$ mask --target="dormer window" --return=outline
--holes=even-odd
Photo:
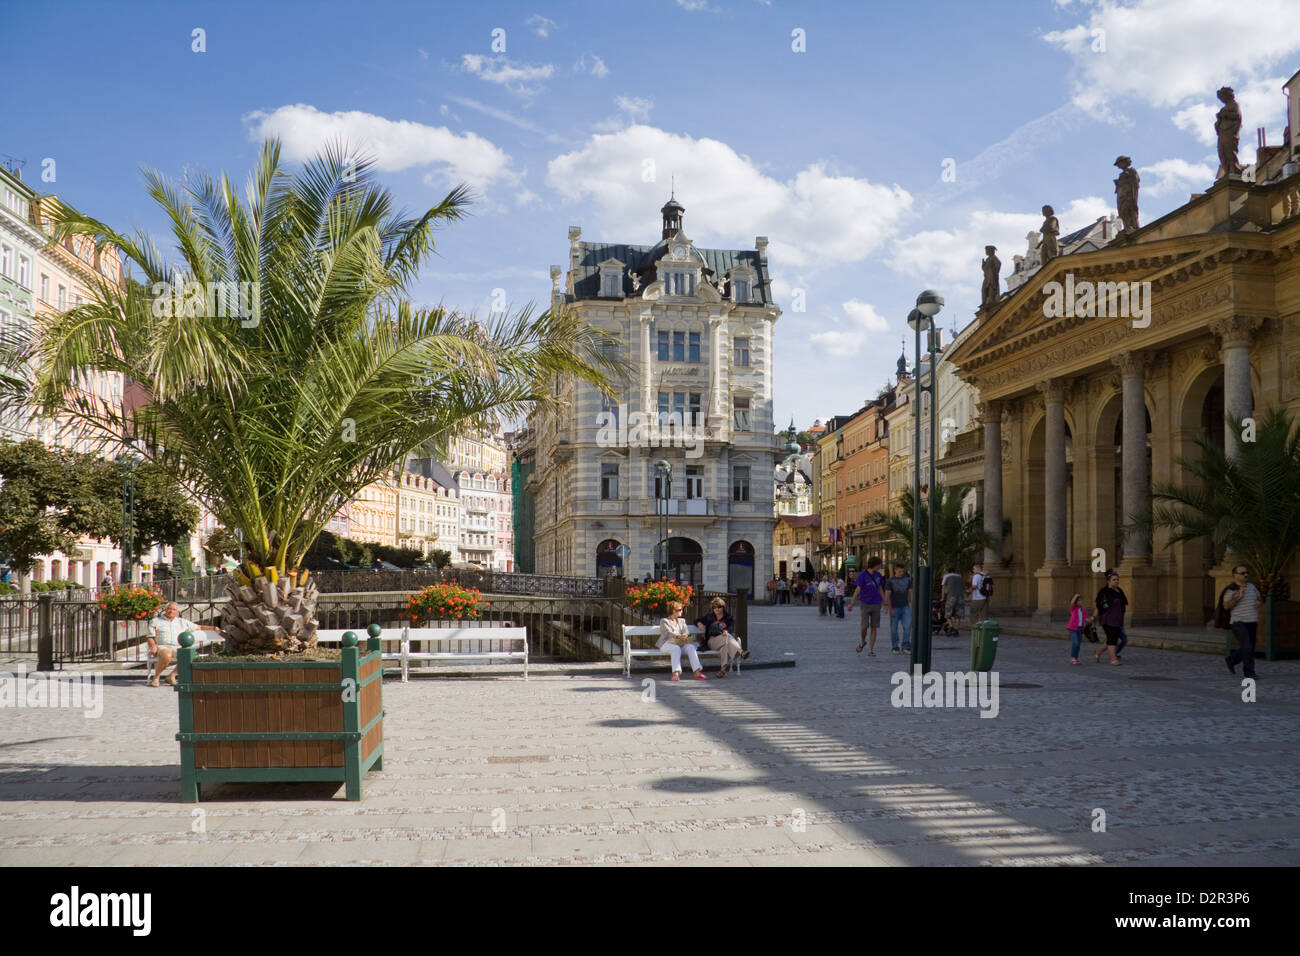
[[[623,263],[615,259],[609,259],[599,264],[600,276],[600,298],[623,298]]]
[[[732,286],[733,300],[738,303],[747,303],[749,300],[749,289],[750,287],[748,278],[739,278],[734,280]]]

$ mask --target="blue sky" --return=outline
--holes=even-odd
[[[985,0],[791,3],[774,0],[641,0],[635,4],[567,2],[496,3],[300,2],[15,3],[2,0],[6,23],[0,47],[10,91],[0,132],[0,152],[26,160],[25,179],[120,227],[164,228],[140,187],[141,164],[180,178],[187,166],[245,179],[263,135],[280,135],[291,159],[339,136],[375,154],[383,179],[411,210],[432,205],[456,182],[470,182],[478,198],[469,221],[448,231],[414,290],[417,300],[486,313],[496,288],[515,306],[549,299],[548,266],[566,262],[570,224],[592,240],[649,244],[658,238],[659,213],[674,175],[688,235],[702,245],[752,248],[754,235],[767,235],[778,305],[775,415],[802,424],[855,410],[890,377],[915,293],[932,286],[947,296],[943,328],[968,324],[977,303],[983,245],[996,244],[1007,275],[1044,203],[1053,204],[1066,233],[1113,211],[1114,157],[1130,154],[1142,175],[1141,221],[1150,222],[1212,183],[1215,165],[1212,125],[1218,86],[1234,85],[1244,113],[1241,160],[1253,161],[1257,126],[1277,145],[1286,118],[1282,83],[1300,68],[1300,4],[1290,0]],[[55,160],[55,183],[38,181],[46,158]],[[194,52],[193,30],[204,30],[205,52]],[[504,31],[504,52],[493,48],[495,30]]]

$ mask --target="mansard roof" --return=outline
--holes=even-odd
[[[662,240],[651,246],[589,242],[578,242],[580,257],[574,268],[574,295],[566,297],[568,301],[600,298],[601,289],[599,263],[615,258],[627,266],[621,276],[623,295],[637,298],[657,277],[654,272],[655,263],[668,254],[669,240]],[[768,305],[765,285],[769,277],[756,250],[708,249],[692,245],[692,251],[702,260],[706,272],[714,277],[724,275],[734,268],[746,267],[755,273],[748,304]],[[640,290],[633,292],[629,271],[641,274]]]

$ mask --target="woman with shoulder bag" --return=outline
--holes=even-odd
[[[719,671],[714,675],[718,678],[726,677],[731,661],[735,659],[748,659],[750,652],[744,649],[735,634],[735,620],[728,612],[725,602],[720,598],[715,598],[711,605],[710,613],[698,622],[704,631],[707,639],[707,645],[710,650],[719,652],[721,661]]]

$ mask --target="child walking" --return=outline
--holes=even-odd
[[[1082,631],[1090,619],[1081,603],[1081,595],[1076,593],[1073,597],[1070,606],[1067,628],[1071,641],[1071,650],[1070,663],[1078,666]]]

